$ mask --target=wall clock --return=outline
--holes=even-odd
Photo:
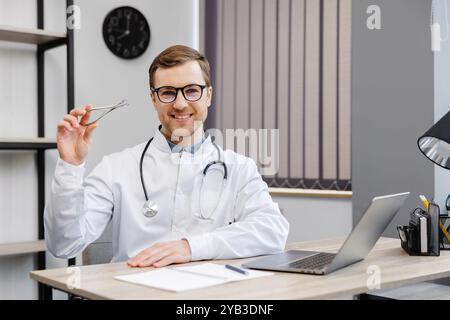
[[[118,57],[125,59],[133,59],[138,57],[145,52],[150,42],[150,28],[146,19],[142,13],[136,9],[128,6],[123,6],[114,9],[107,14],[103,22],[103,38],[109,50]]]

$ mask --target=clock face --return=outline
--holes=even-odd
[[[147,21],[143,14],[136,9],[128,6],[124,6],[111,10],[105,18],[103,24],[103,37],[106,44],[110,51],[120,58],[127,59],[137,58],[144,53],[148,46],[150,41],[150,29]]]

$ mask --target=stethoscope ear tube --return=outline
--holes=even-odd
[[[151,143],[153,139],[153,136],[147,143],[141,155],[140,162],[140,177],[144,194],[145,196],[146,201],[149,201],[147,191],[145,185],[143,173],[143,161],[148,148]]]
[[[226,179],[227,179],[227,167],[225,163],[223,161],[217,160],[218,161],[213,161],[207,164],[203,171],[203,175],[207,175],[206,174],[210,166],[217,164],[222,165],[224,169],[224,174],[223,178]]]

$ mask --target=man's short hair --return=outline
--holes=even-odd
[[[155,73],[158,68],[168,68],[176,66],[181,65],[189,61],[197,61],[201,68],[205,82],[208,87],[211,86],[210,77],[210,66],[208,61],[205,56],[200,53],[196,50],[187,46],[181,45],[175,45],[166,49],[159,54],[153,61],[149,69],[149,78],[150,88],[154,88],[154,77]]]

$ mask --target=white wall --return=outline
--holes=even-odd
[[[277,203],[290,224],[290,230],[288,239],[288,243],[304,241],[335,238],[348,235],[352,229],[352,203],[351,199],[321,198],[290,196],[274,196],[273,199]]]
[[[135,0],[131,1],[117,0],[75,0],[75,4],[81,7],[81,29],[75,31],[75,105],[80,106],[87,103],[98,105],[109,104],[127,98],[131,104],[131,108],[114,112],[105,119],[97,130],[87,164],[88,172],[98,163],[102,156],[142,142],[152,136],[158,122],[149,98],[148,79],[148,68],[155,55],[168,46],[177,43],[197,46],[198,37],[193,34],[199,28],[192,11],[198,9],[197,0]],[[0,96],[2,103],[0,107],[0,136],[33,137],[37,131],[37,102],[35,46],[0,43]],[[0,152],[0,243],[35,240],[37,236],[37,196],[36,173],[33,154],[29,152]],[[132,61],[121,60],[108,51],[102,38],[102,20],[111,9],[122,5],[130,5],[140,10],[148,19],[151,30],[151,42],[145,54]],[[66,112],[66,56],[65,46],[46,52],[46,95],[46,136],[55,137],[56,124]],[[35,259],[31,254],[18,257],[0,258],[0,299],[33,299],[37,297],[37,286],[28,276],[28,272],[36,268]],[[0,25],[36,28],[36,0],[0,0]],[[45,28],[50,31],[65,32],[65,0],[45,0]],[[56,150],[47,153],[47,191],[49,186],[56,161]],[[66,266],[66,261],[51,258],[48,253],[48,267]]]
[[[434,60],[434,70],[435,92],[434,120],[437,121],[450,110],[450,42],[450,38],[441,43],[441,51],[435,53]],[[441,210],[445,211],[445,201],[449,193],[450,195],[450,171],[434,165],[435,179],[435,201],[440,205]],[[444,19],[444,10],[441,10],[441,29],[443,33],[442,36],[445,37],[446,33]],[[450,10],[450,0],[441,0],[441,5],[446,1],[448,7]]]

